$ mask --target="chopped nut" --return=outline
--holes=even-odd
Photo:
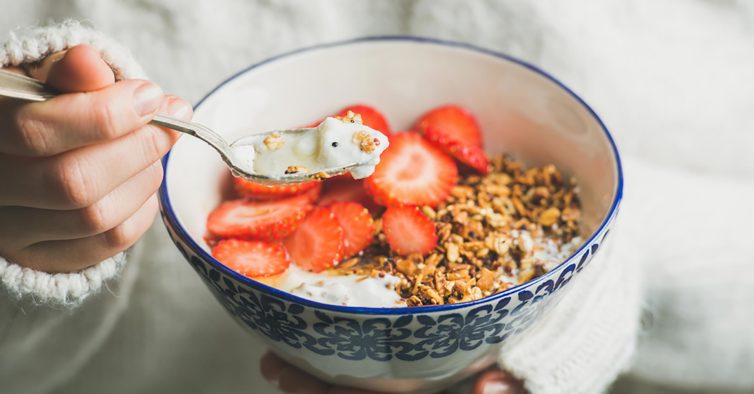
[[[307,168],[303,166],[288,166],[286,170],[285,169],[285,174],[293,174],[301,172],[308,172],[308,168]]]
[[[324,180],[329,178],[331,176],[327,174],[327,173],[323,171],[320,171],[316,173],[310,176],[314,179],[317,180]]]
[[[427,206],[422,206],[421,209],[422,213],[428,218],[431,220],[435,220],[436,216],[436,213],[431,207]]]
[[[494,284],[496,274],[492,271],[486,268],[482,268],[480,272],[479,278],[477,280],[477,285],[480,289],[485,290],[491,290]]]
[[[560,215],[560,210],[555,207],[551,207],[543,212],[539,217],[538,223],[545,226],[550,226],[556,223]]]
[[[284,139],[279,133],[275,132],[264,138],[263,142],[266,147],[270,150],[276,150],[282,147],[285,143]]]
[[[357,114],[350,110],[348,110],[345,116],[335,117],[335,118],[345,122],[355,123],[359,123],[359,124],[363,123],[362,118],[360,114]]]
[[[364,152],[369,153],[373,152],[379,144],[379,140],[371,136],[368,132],[364,131],[356,131],[352,137],[352,141],[359,146],[360,150]]]
[[[449,262],[454,262],[458,260],[459,256],[459,249],[457,244],[453,243],[449,243],[446,247],[446,256]]]
[[[409,259],[396,259],[395,266],[398,271],[408,276],[413,275],[416,270],[416,266],[414,262]]]

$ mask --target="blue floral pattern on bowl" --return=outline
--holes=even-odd
[[[366,358],[378,361],[389,361],[395,358],[405,361],[447,357],[457,351],[471,351],[484,344],[498,344],[528,328],[537,318],[552,296],[566,286],[570,280],[587,266],[608,233],[607,228],[600,238],[585,248],[581,254],[573,257],[565,264],[509,294],[493,295],[497,300],[450,313],[421,313],[422,306],[415,313],[376,317],[354,316],[320,309],[272,296],[249,285],[248,280],[241,280],[212,265],[185,245],[163,213],[163,219],[177,248],[209,286],[213,294],[229,313],[245,326],[272,341],[326,356],[333,355],[346,360],[361,360]]]

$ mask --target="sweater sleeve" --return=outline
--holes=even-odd
[[[114,71],[117,79],[136,78],[144,78],[144,72],[128,51],[116,42],[100,33],[75,21],[67,21],[56,25],[43,27],[23,28],[10,32],[7,37],[0,45],[0,67],[20,66],[38,61],[53,53],[61,51],[80,44],[87,44],[97,50]],[[126,260],[126,253],[121,253],[79,272],[51,274],[22,267],[5,259],[0,256],[0,286],[14,299],[28,298],[38,304],[77,305],[88,296],[100,290],[105,282],[119,274]]]
[[[526,388],[531,394],[588,394],[605,392],[620,374],[629,368],[635,349],[640,326],[641,299],[639,278],[640,274],[633,247],[630,225],[625,219],[635,211],[634,201],[629,194],[625,199],[613,230],[604,249],[600,251],[552,311],[526,333],[504,344],[499,357],[499,363],[502,368],[523,381]]]

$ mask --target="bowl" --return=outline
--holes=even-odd
[[[193,138],[182,138],[164,159],[165,179],[160,190],[161,214],[172,240],[227,312],[253,335],[257,335],[280,357],[327,382],[388,392],[432,392],[464,378],[494,362],[502,344],[515,335],[525,335],[528,328],[547,313],[559,313],[556,304],[601,247],[616,216],[622,193],[622,176],[619,156],[610,134],[597,115],[573,91],[539,68],[503,54],[464,44],[416,37],[370,37],[307,48],[278,56],[246,68],[219,85],[197,104],[194,120],[207,125],[231,140],[248,133],[312,122],[351,103],[364,102],[383,110],[395,130],[405,129],[426,109],[452,102],[468,107],[478,117],[489,153],[508,153],[530,165],[552,163],[579,180],[585,243],[565,261],[541,277],[480,300],[457,304],[411,308],[372,308],[329,305],[294,296],[238,274],[214,259],[203,239],[207,214],[219,203],[228,172],[214,150]]]

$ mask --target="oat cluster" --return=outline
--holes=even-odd
[[[544,274],[548,268],[540,252],[547,248],[566,246],[579,235],[580,204],[574,179],[566,181],[554,165],[525,169],[520,162],[504,156],[492,159],[490,173],[485,176],[474,175],[463,177],[448,199],[435,209],[426,206],[420,207],[421,211],[436,224],[439,246],[429,255],[399,256],[390,251],[381,228],[381,220],[376,220],[378,231],[374,243],[360,255],[343,262],[333,269],[338,273],[371,276],[397,275],[400,279],[396,289],[409,306],[436,305],[474,300],[496,293]]]
[[[285,140],[280,133],[274,132],[264,138],[263,142],[268,149],[273,151],[279,149],[285,144]]]
[[[370,136],[368,132],[364,131],[356,131],[352,137],[352,141],[359,146],[360,150],[366,153],[370,153],[374,151],[379,144],[379,140]]]
[[[353,112],[354,111],[348,110],[345,116],[336,116],[335,118],[344,122],[357,123],[362,124],[363,122],[361,115]]]

